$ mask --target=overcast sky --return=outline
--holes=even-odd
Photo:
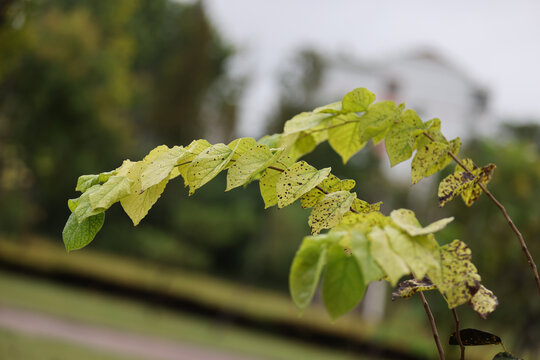
[[[540,118],[540,1],[530,0],[499,1],[493,0],[455,0],[448,2],[417,0],[397,1],[309,0],[205,0],[205,5],[213,22],[224,38],[238,48],[239,54],[234,64],[234,71],[254,76],[242,111],[243,135],[257,135],[257,120],[267,111],[269,102],[275,101],[276,75],[297,49],[309,46],[332,54],[347,53],[355,57],[372,60],[408,53],[412,50],[430,48],[438,51],[475,81],[490,90],[492,111],[499,117]]]

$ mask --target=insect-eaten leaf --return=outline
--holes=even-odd
[[[278,208],[281,208],[289,205],[323,181],[328,175],[329,175],[331,168],[326,168],[319,170],[311,166],[304,161],[301,161],[296,163],[287,169],[280,175],[276,185],[277,199]]]
[[[478,168],[471,159],[466,159],[461,162],[470,170],[470,171],[475,177],[473,181],[466,186],[461,193],[462,198],[465,204],[469,207],[478,199],[482,192],[480,184],[486,186],[492,178],[493,172],[496,167],[494,164],[489,164],[482,168]],[[459,172],[463,172],[464,170],[459,164],[456,167],[455,173]]]
[[[476,268],[471,261],[472,255],[470,248],[464,243],[459,240],[455,240],[449,244],[445,245],[440,248],[440,253],[441,265],[439,271],[432,271],[428,272],[428,276],[437,287],[448,303],[449,308],[455,308],[455,307],[468,302],[476,294],[480,287],[480,283],[481,279]]]
[[[392,301],[400,298],[407,299],[413,296],[416,292],[421,291],[426,291],[436,289],[436,286],[426,277],[421,280],[413,279],[406,280],[400,283],[396,289],[392,293]]]
[[[315,205],[309,218],[309,224],[312,229],[312,234],[318,234],[323,229],[329,229],[339,224],[344,214],[348,212],[353,201],[356,197],[356,193],[351,193],[347,191],[337,191],[326,195],[322,200]]]
[[[475,329],[469,328],[460,330],[460,337],[462,342],[464,346],[496,345],[501,343],[501,338],[493,334]],[[455,332],[450,335],[449,342],[450,345],[459,345],[459,343]]]
[[[482,285],[481,285],[479,289],[469,302],[474,311],[476,311],[482,318],[486,319],[489,314],[493,312],[496,308],[498,304],[498,300],[496,296],[489,290]]]
[[[450,201],[460,194],[474,181],[475,177],[470,173],[464,171],[458,172],[449,175],[444,179],[443,179],[439,185],[438,192],[438,196],[439,206],[443,206]]]

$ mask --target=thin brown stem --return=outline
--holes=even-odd
[[[455,326],[455,332],[458,343],[460,347],[460,360],[464,360],[465,358],[465,347],[462,342],[462,340],[460,334],[460,324],[458,316],[456,311],[453,307],[452,312],[454,318]]]
[[[442,347],[434,318],[426,299],[422,291],[419,291],[418,293],[421,299],[426,313],[430,322],[434,339],[435,342],[438,350],[440,360],[445,360],[445,357],[444,352]]]
[[[483,191],[490,199],[499,209],[505,218],[513,232],[514,232],[518,239],[529,264],[532,269],[536,284],[537,289],[540,296],[540,278],[537,267],[522,235],[508,214],[505,208],[486,187],[485,185],[480,182],[478,184]],[[460,160],[457,156],[450,151],[448,153],[457,164],[462,168],[469,174],[474,177],[470,169],[467,168]],[[428,133],[424,132],[424,135],[431,140],[436,141]]]

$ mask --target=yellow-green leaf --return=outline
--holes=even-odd
[[[368,235],[368,237],[371,241],[371,252],[375,260],[378,264],[385,272],[392,286],[395,286],[401,277],[410,273],[410,271],[403,259],[396,253],[392,249],[385,231],[376,225]]]
[[[253,148],[257,145],[257,142],[252,138],[240,138],[234,140],[227,145],[230,149],[234,151],[233,157],[231,158],[231,162],[233,162],[237,160],[245,153],[249,150]]]
[[[241,155],[228,170],[226,191],[228,191],[239,186],[243,185],[251,180],[253,176],[265,169],[273,163],[281,156],[282,150],[279,150],[274,153],[265,145],[257,145]]]
[[[291,158],[283,154],[277,162],[273,164],[272,168],[267,168],[263,173],[259,181],[260,192],[265,204],[265,208],[273,206],[277,204],[277,195],[276,188],[278,180],[281,175],[293,162]]]
[[[450,201],[463,192],[473,181],[475,176],[468,172],[462,171],[457,173],[451,174],[444,178],[439,185],[438,190],[438,196],[439,206],[443,206]]]
[[[326,262],[326,243],[315,237],[305,237],[293,260],[289,276],[289,286],[291,295],[294,302],[299,308],[303,310],[310,304],[318,285],[323,268]]]
[[[352,206],[351,206],[353,210],[359,213],[365,213],[365,214],[379,211],[381,206],[382,202],[371,204],[363,200],[359,199],[355,199],[352,204]]]
[[[440,271],[429,272],[428,276],[437,287],[445,298],[448,304],[449,308],[454,308],[462,304],[469,302],[480,286],[481,279],[477,272],[476,268],[471,261],[472,255],[468,246],[464,243],[458,240],[454,240],[453,242],[440,248],[441,262]]]
[[[90,200],[90,195],[99,190],[102,185],[94,185],[88,189],[79,197],[77,201],[77,205],[73,211],[73,213],[76,217],[77,221],[80,223],[87,218],[96,215],[106,210],[103,208],[99,208],[93,209]]]
[[[230,149],[227,145],[220,143],[212,146],[204,150],[196,157],[192,161],[187,171],[187,181],[190,187],[189,195],[193,194],[195,190],[199,188],[215,177],[229,162],[234,154],[234,150]]]
[[[327,262],[322,283],[322,295],[324,304],[330,316],[334,319],[353,309],[359,303],[365,292],[365,288],[363,276],[355,257],[346,253],[345,249],[339,244],[334,244],[328,249],[327,258]]]
[[[399,119],[399,123],[392,126],[386,136],[385,141],[386,150],[392,167],[408,159],[412,156],[414,144],[416,137],[424,131],[422,127],[423,124],[417,114],[412,110],[407,110],[402,113]]]
[[[325,113],[336,114],[342,112],[343,109],[341,100],[333,103],[318,107],[317,108],[313,110],[313,112],[318,113]]]
[[[391,226],[387,226],[384,228],[392,248],[405,262],[411,270],[414,276],[421,279],[430,271],[438,271],[440,264],[439,246],[432,234],[412,237],[406,233]]]
[[[98,178],[99,180],[99,175],[83,175],[78,178],[78,179],[75,191],[79,191],[83,193],[88,189],[93,186],[99,183]]]
[[[482,285],[480,287],[474,296],[470,299],[470,304],[475,312],[476,311],[482,318],[486,319],[488,315],[494,311],[498,305],[498,300],[496,296],[489,290]]]
[[[320,201],[315,205],[310,215],[308,223],[312,229],[312,234],[318,234],[323,229],[329,229],[339,224],[344,214],[350,210],[350,207],[353,201],[356,197],[356,193],[351,193],[347,191],[336,191],[328,194]]]
[[[421,280],[414,279],[406,280],[400,283],[397,289],[392,292],[392,299],[393,301],[400,298],[407,299],[413,296],[416,292],[421,291],[427,291],[432,290],[437,288],[429,279],[425,278]]]
[[[362,125],[359,120],[360,118],[354,113],[349,113],[345,114],[339,115],[332,119],[328,131],[328,140],[331,146],[342,158],[344,164],[356,153],[366,145],[366,141],[362,141],[360,136],[362,129]]]
[[[490,164],[480,169],[478,169],[473,163],[472,172],[475,177],[472,183],[468,184],[464,189],[461,194],[463,200],[468,207],[472,206],[472,205],[479,197],[483,191],[482,190],[479,184],[487,185],[492,178],[493,172],[496,167],[494,164]],[[472,164],[472,161],[469,162]]]
[[[119,201],[130,194],[133,181],[124,176],[115,175],[110,177],[107,182],[100,186],[98,190],[89,195],[89,199],[93,210],[100,209],[108,209],[113,204]]]
[[[170,180],[180,175],[184,178],[185,187],[189,185],[187,178],[187,173],[192,161],[202,152],[211,146],[211,145],[208,141],[203,139],[199,139],[191,142],[186,148],[188,152],[176,166],[173,170],[170,175]]]
[[[311,166],[304,161],[301,161],[296,163],[287,169],[280,175],[276,186],[278,207],[281,208],[289,205],[323,181],[329,174],[331,169],[327,168],[319,170]]]
[[[414,212],[410,210],[406,209],[400,209],[392,211],[390,216],[393,222],[399,227],[405,231],[412,236],[424,235],[436,232],[442,229],[455,218],[452,217],[444,218],[432,223],[426,227],[422,227],[416,218]]]
[[[286,122],[284,126],[284,135],[286,135],[311,129],[321,124],[331,117],[332,117],[332,114],[323,113],[307,112],[302,112]]]
[[[146,167],[141,175],[141,190],[145,190],[154,185],[158,184],[167,178],[168,178],[178,162],[182,162],[189,153],[186,149],[180,146],[175,146],[172,148],[167,148],[157,153],[154,159],[148,163],[148,166]]]
[[[360,119],[360,142],[366,142],[373,138],[373,144],[376,144],[385,138],[386,134],[394,123],[400,114],[400,111],[393,101],[383,101],[374,104],[369,107],[368,111],[363,114]]]
[[[350,112],[361,112],[366,111],[371,104],[375,101],[376,97],[373,93],[365,88],[356,88],[350,92],[345,95],[342,102],[343,111]]]
[[[325,193],[331,193],[336,191],[345,190],[351,190],[349,189],[342,189],[342,184],[339,178],[330,173],[329,176],[320,183],[318,187],[311,190],[307,194],[302,195],[301,200],[301,206],[304,208],[308,208],[312,207],[321,200],[325,197]]]
[[[431,175],[441,169],[436,167],[443,159],[449,158],[448,155],[449,145],[445,143],[435,142],[431,142],[425,146],[421,147],[417,152],[411,164],[411,182],[414,184],[423,178]],[[451,157],[448,162],[451,161]],[[445,159],[443,163],[447,161]]]

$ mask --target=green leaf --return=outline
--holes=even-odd
[[[392,292],[392,301],[400,298],[407,299],[413,296],[416,292],[421,291],[427,291],[432,290],[437,288],[428,278],[425,278],[421,280],[412,279],[401,282],[396,290]]]
[[[352,204],[352,209],[359,213],[365,213],[365,214],[373,212],[378,212],[380,209],[381,202],[370,204],[367,202],[359,199],[355,199]]]
[[[316,141],[314,136],[310,134],[302,132],[298,134],[298,136],[293,146],[289,150],[289,156],[294,159],[297,159],[311,152],[315,149],[317,145],[317,141]]]
[[[324,304],[331,317],[335,319],[353,309],[359,302],[365,293],[365,288],[363,276],[355,257],[347,254],[342,245],[334,244],[328,249],[326,269],[322,283],[322,295]]]
[[[400,110],[396,106],[393,101],[384,101],[373,104],[369,107],[368,111],[363,114],[360,119],[360,141],[365,143],[371,139],[373,139],[373,143],[376,144],[384,139],[391,126],[394,124],[400,114]]]
[[[326,262],[326,243],[315,237],[305,237],[293,260],[289,277],[289,282],[290,292],[294,302],[299,308],[303,310],[310,304],[318,285],[323,268]]]
[[[496,296],[489,290],[482,285],[480,287],[474,296],[470,299],[470,304],[474,311],[476,311],[482,318],[486,319],[488,315],[494,311],[498,305],[498,300]]]
[[[390,226],[385,226],[385,230],[391,246],[396,253],[402,258],[411,270],[414,276],[421,279],[430,271],[438,271],[440,266],[440,261],[439,246],[432,235],[416,236],[412,237],[401,231]]]
[[[199,188],[215,177],[230,161],[234,154],[234,150],[230,149],[227,145],[219,143],[212,146],[206,149],[193,159],[190,166],[187,171],[187,181],[190,187],[189,195],[191,195]]]
[[[386,136],[385,143],[386,150],[392,167],[408,159],[412,156],[415,140],[417,136],[423,132],[421,120],[413,110],[407,110],[402,113],[399,119],[399,123],[392,126]]]
[[[508,352],[500,352],[496,354],[492,360],[521,360],[521,359]]]
[[[441,266],[439,271],[428,272],[428,276],[437,287],[445,298],[448,304],[449,308],[454,308],[462,304],[469,302],[473,296],[479,289],[481,279],[477,272],[476,268],[471,261],[472,255],[468,246],[464,243],[458,240],[454,240],[453,242],[440,248],[441,262]]]
[[[78,179],[75,191],[79,191],[83,193],[91,187],[97,184],[99,184],[99,175],[83,175],[78,178]]]
[[[492,345],[501,344],[501,338],[493,334],[475,329],[469,328],[460,330],[460,337],[463,345],[466,346]],[[456,336],[455,332],[450,335],[449,344],[452,345],[459,345],[459,342]]]
[[[315,205],[311,214],[310,215],[308,223],[312,229],[312,234],[318,234],[323,229],[329,229],[339,224],[344,214],[350,210],[350,207],[353,201],[356,197],[356,193],[351,193],[347,191],[337,191],[326,195],[322,200]]]
[[[184,159],[189,152],[184,148],[179,146],[175,146],[169,149],[168,147],[158,154],[155,157],[146,167],[141,175],[141,190],[145,190],[161,182],[165,179],[169,177],[176,165]]]
[[[73,211],[73,213],[76,217],[79,224],[87,218],[98,214],[106,210],[102,208],[98,209],[93,209],[89,199],[90,195],[99,190],[102,185],[94,185],[85,191],[78,199],[76,208]]]
[[[229,168],[227,176],[227,184],[226,191],[228,191],[239,186],[241,186],[248,182],[256,175],[265,169],[273,163],[277,161],[281,155],[283,151],[279,150],[274,153],[265,145],[257,145],[246,152]]]
[[[130,194],[133,181],[124,176],[115,175],[110,177],[108,181],[101,186],[98,190],[89,195],[89,199],[93,210],[102,209],[106,210],[115,203],[119,201]]]
[[[68,252],[70,251],[79,249],[89,244],[94,238],[101,228],[104,222],[105,214],[104,212],[85,218],[80,222],[78,222],[77,217],[72,212],[62,232],[63,241]]]
[[[399,227],[408,233],[409,235],[414,236],[424,235],[436,232],[442,229],[449,223],[455,219],[452,217],[444,218],[432,223],[426,227],[422,227],[416,218],[414,212],[410,210],[406,209],[399,209],[392,211],[390,216],[393,222]]]
[[[349,245],[352,253],[356,258],[357,261],[360,266],[364,281],[366,287],[370,282],[382,279],[385,275],[381,268],[375,261],[371,253],[370,246],[370,242],[364,234],[358,231],[351,231],[349,239]]]
[[[376,225],[368,235],[368,236],[371,241],[371,252],[375,260],[378,264],[385,272],[388,277],[391,284],[395,286],[401,277],[410,273],[410,271],[406,264],[401,257],[392,250],[386,232]]]
[[[360,112],[367,111],[368,107],[374,102],[376,98],[374,94],[370,91],[365,88],[357,88],[346,94],[343,99],[342,102],[343,111],[350,112]]]
[[[328,140],[331,146],[342,158],[344,164],[356,153],[366,145],[366,141],[362,141],[360,136],[362,129],[362,125],[359,120],[360,118],[354,113],[349,113],[345,114],[339,115],[332,119],[328,131]]]
[[[326,168],[319,170],[311,166],[304,161],[301,161],[296,163],[287,169],[280,175],[276,185],[277,199],[278,208],[281,208],[289,205],[323,181],[328,175],[329,175],[331,168]]]
[[[278,145],[282,136],[282,134],[274,134],[272,135],[266,135],[257,141],[257,143],[262,145],[266,145],[271,149],[280,147]]]
[[[69,208],[71,212],[75,211],[76,207],[77,208],[79,200],[79,198],[75,198],[77,199],[68,199],[68,208]]]
[[[276,189],[277,183],[281,175],[293,162],[293,160],[287,156],[282,154],[280,158],[277,162],[273,164],[272,168],[267,168],[263,173],[259,181],[260,192],[265,204],[265,208],[273,206],[277,204],[277,193]]]
[[[302,112],[286,122],[284,126],[284,135],[287,135],[311,129],[321,124],[331,118],[333,114],[322,113],[306,112]]]

